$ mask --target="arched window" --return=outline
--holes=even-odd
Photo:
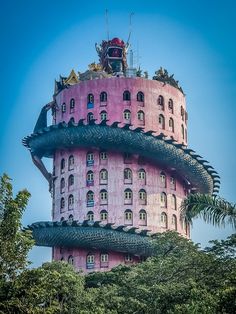
[[[60,184],[60,189],[61,193],[63,193],[65,189],[65,180],[66,179],[62,178]]]
[[[173,210],[177,210],[177,206],[176,197],[173,193],[171,196],[171,207]]]
[[[89,112],[87,115],[87,123],[91,122],[90,121],[94,120],[94,116],[92,112]]]
[[[100,267],[108,267],[109,257],[108,253],[101,253],[100,258]]]
[[[74,113],[75,105],[75,101],[73,97],[70,101],[70,113]]]
[[[129,184],[133,183],[132,182],[132,170],[129,168],[125,168],[124,171],[124,183]]]
[[[69,210],[73,209],[74,203],[74,197],[71,193],[68,198],[68,208]]]
[[[60,203],[60,212],[63,212],[65,208],[65,199],[63,198],[61,198]]]
[[[72,265],[74,264],[74,259],[72,255],[71,254],[68,258],[68,262],[71,266]]]
[[[185,122],[187,125],[188,118],[188,114],[185,110]]]
[[[125,92],[124,90],[123,96],[123,100],[126,101],[130,101],[131,99],[131,95],[129,91],[127,89]]]
[[[137,101],[140,102],[144,102],[144,93],[140,91],[137,93]]]
[[[74,219],[72,213],[70,216],[69,214],[68,221],[68,222],[72,223]]]
[[[100,102],[107,102],[107,93],[103,91],[103,92],[100,93]]]
[[[137,115],[139,123],[143,125],[145,124],[145,115],[143,111],[141,110],[139,111],[138,111]]]
[[[93,269],[95,265],[95,258],[94,254],[90,253],[88,253],[86,260],[86,268],[89,269]]]
[[[108,204],[108,192],[104,189],[103,188],[100,192],[100,204],[104,205]]]
[[[60,221],[63,222],[65,220],[64,217],[61,217]]]
[[[139,225],[146,226],[147,224],[147,215],[145,210],[143,209],[142,208],[139,212]]]
[[[90,109],[94,107],[94,98],[93,94],[88,94],[87,99],[87,109]]]
[[[127,225],[132,225],[133,223],[133,215],[132,210],[128,209],[126,209],[124,213],[124,224]]]
[[[141,180],[146,180],[146,173],[144,169],[139,169],[138,174],[138,178]]]
[[[161,207],[167,208],[167,197],[165,192],[162,192],[161,195]]]
[[[174,112],[174,109],[173,100],[171,99],[169,99],[168,104],[168,109],[171,114],[175,113]]]
[[[68,186],[69,188],[74,185],[74,176],[72,175],[70,175],[68,179]]]
[[[124,194],[124,204],[132,204],[132,200],[133,196],[132,191],[131,189],[125,189]]]
[[[62,114],[63,113],[67,112],[66,111],[66,104],[64,102],[61,107]]]
[[[159,95],[158,100],[159,109],[164,111],[164,97],[161,95]]]
[[[174,177],[172,175],[170,178],[170,188],[174,190],[176,189],[176,181]]]
[[[177,219],[176,215],[172,215],[172,228],[177,231]]]
[[[93,166],[94,164],[94,156],[93,152],[88,152],[86,157],[87,165],[88,166]]]
[[[86,178],[86,182],[87,186],[93,186],[94,184],[94,175],[93,170],[92,172],[91,170],[87,172]]]
[[[87,180],[89,181],[93,181],[94,179],[94,175],[93,170],[92,172],[91,170],[87,172]]]
[[[106,221],[108,218],[108,212],[106,210],[102,210],[100,213],[100,220],[102,221]]]
[[[94,213],[91,211],[90,210],[87,214],[87,220],[92,221],[94,221]]]
[[[87,207],[93,207],[94,205],[94,192],[90,191],[87,192],[87,198],[86,196],[87,202]]]
[[[161,215],[161,227],[162,227],[167,229],[168,227],[168,223],[167,214],[164,212],[162,212]]]
[[[132,263],[133,262],[133,258],[131,254],[125,254],[124,259],[125,263]]]
[[[65,158],[61,159],[60,167],[61,171],[62,174],[65,170],[65,159],[63,159]]]
[[[162,187],[166,187],[166,175],[162,170],[160,173],[160,186]]]
[[[68,161],[68,170],[72,170],[74,167],[74,156],[72,155],[70,155]]]
[[[183,106],[181,106],[181,117],[184,122],[185,115],[185,112]]]
[[[185,137],[184,134],[185,136],[184,127],[182,124],[181,126],[181,134],[183,141]]]
[[[169,121],[169,130],[172,132],[174,132],[174,122],[173,118],[170,118]]]
[[[139,190],[139,204],[144,205],[148,204],[147,203],[147,194],[145,190],[144,189],[140,189],[142,190]]]
[[[100,172],[100,184],[107,184],[108,176],[108,171],[106,169],[102,169]]]
[[[125,110],[123,113],[123,116],[126,121],[126,122],[130,122],[131,118],[131,112],[129,110]]]
[[[159,126],[161,129],[165,129],[165,119],[163,115],[161,113],[159,116]]]
[[[102,111],[100,114],[100,117],[101,121],[106,120],[107,120],[107,112],[106,111]]]
[[[105,151],[101,151],[99,155],[100,159],[100,164],[105,165],[107,164],[107,152]]]

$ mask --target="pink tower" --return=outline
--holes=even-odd
[[[152,254],[151,234],[171,230],[175,230],[184,236],[190,237],[189,226],[180,218],[180,206],[182,201],[189,192],[214,193],[218,191],[219,177],[212,167],[192,150],[187,148],[187,117],[185,96],[177,81],[160,67],[153,79],[148,79],[146,74],[142,77],[140,71],[127,67],[126,56],[128,45],[118,38],[95,45],[100,58],[100,64],[91,64],[88,71],[79,75],[72,71],[68,78],[62,77],[55,84],[55,91],[52,102],[43,107],[33,133],[22,141],[29,148],[34,162],[48,181],[53,198],[52,222],[38,222],[30,226],[37,245],[53,246],[53,259],[67,261],[75,266],[77,270],[90,271],[106,271],[120,264],[131,264],[141,261]],[[53,157],[53,174],[49,173],[42,162],[42,157]],[[47,126],[47,112],[52,109],[53,121],[51,126]]]

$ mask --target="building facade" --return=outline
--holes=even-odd
[[[55,83],[55,92],[52,102],[43,107],[32,135],[24,139],[24,145],[29,148],[34,162],[48,181],[52,195],[52,222],[41,222],[30,225],[37,245],[53,246],[53,259],[67,261],[84,272],[109,270],[120,264],[130,264],[138,262],[151,255],[150,234],[173,230],[187,237],[191,236],[189,226],[182,220],[180,208],[182,200],[191,192],[212,193],[217,192],[219,181],[218,175],[209,164],[187,147],[187,117],[185,96],[177,81],[160,67],[153,79],[139,76],[138,71],[130,71],[125,58],[129,46],[117,37],[96,46],[100,59],[100,64],[91,64],[88,71],[79,75],[72,71],[69,76]],[[49,174],[42,161],[42,157],[53,157],[53,172]],[[53,117],[51,126],[47,125],[47,110],[52,110]]]

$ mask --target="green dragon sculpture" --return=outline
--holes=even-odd
[[[204,160],[192,150],[170,139],[168,139],[162,134],[155,136],[153,131],[144,132],[142,128],[132,129],[131,125],[127,124],[122,127],[118,126],[120,122],[115,122],[109,126],[106,120],[98,124],[92,119],[87,125],[82,118],[77,124],[72,119],[67,123],[63,122],[55,125],[47,126],[47,111],[51,108],[55,110],[55,101],[45,106],[42,110],[35,127],[33,134],[24,138],[23,143],[30,151],[34,162],[48,181],[51,188],[53,177],[47,170],[42,161],[42,157],[52,157],[55,151],[59,149],[85,147],[96,147],[114,151],[138,154],[160,165],[174,168],[179,175],[184,175],[184,179],[192,185],[198,192],[211,194],[218,192],[220,180],[217,172]],[[123,226],[113,227],[112,224],[103,225],[98,222],[91,223],[85,220],[83,223],[63,221],[64,222],[41,222],[35,223],[28,227],[32,232],[37,245],[50,246],[83,247],[89,248],[104,249],[120,252],[126,252],[142,256],[151,256],[153,251],[151,237],[147,235],[148,230],[136,231],[137,228],[133,228],[127,229]]]

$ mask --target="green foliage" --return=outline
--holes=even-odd
[[[223,289],[219,292],[218,298],[218,302],[217,307],[218,313],[224,313],[235,314],[236,312],[236,281],[234,287],[231,287]],[[236,278],[235,276],[234,278]]]
[[[207,252],[213,252],[213,254],[217,255],[218,258],[224,259],[234,259],[236,256],[236,234],[233,234],[226,239],[227,240],[223,240],[217,241],[219,240],[213,240],[209,242],[211,245],[211,247],[208,247],[204,250]]]
[[[132,267],[124,267],[120,266],[107,273],[95,273],[87,275],[85,279],[86,281],[87,292],[93,291],[94,303],[101,308],[106,308],[109,313],[129,313],[197,313],[230,313],[229,308],[236,309],[234,296],[235,292],[236,262],[232,255],[229,257],[228,253],[219,256],[219,246],[223,252],[228,250],[224,242],[219,242],[217,247],[213,246],[210,250],[202,251],[190,241],[180,236],[173,232],[167,232],[156,236],[154,240],[156,244],[156,255],[144,262]],[[228,239],[227,247],[235,247],[234,236]],[[227,306],[221,301],[224,296],[227,301]]]
[[[211,223],[218,226],[225,226],[226,223],[230,225],[236,230],[236,205],[228,202],[221,198],[216,196],[212,196],[208,194],[191,194],[182,202],[182,216],[191,224],[194,217],[202,217],[207,223]]]
[[[29,314],[34,313],[49,313],[47,314],[56,313],[75,313],[71,311],[81,307],[81,297],[83,300],[83,284],[84,278],[76,273],[71,265],[63,262],[44,263],[43,266],[36,269],[26,270],[17,277],[8,294],[8,299],[1,303],[0,304],[4,310],[3,313],[25,313]]]
[[[0,314],[71,314],[88,314],[92,313],[101,314],[187,314],[193,314],[236,313],[236,233],[225,240],[211,242],[211,246],[203,250],[189,240],[172,231],[153,236],[154,256],[139,264],[131,266],[119,266],[108,272],[83,275],[76,272],[72,266],[64,262],[57,262],[47,263],[36,269],[27,269],[27,254],[33,243],[30,233],[21,231],[21,217],[30,195],[27,191],[20,191],[14,199],[10,179],[5,175],[1,178],[0,195],[0,290]]]
[[[13,192],[12,185],[8,176],[4,174],[0,180],[0,228],[0,281],[5,280],[11,280],[15,278],[18,272],[24,269],[28,265],[27,256],[29,250],[33,245],[34,242],[31,236],[31,231],[22,232],[21,228],[21,218],[30,196],[30,194],[26,189],[17,193],[16,197],[13,196]]]
[[[136,313],[145,314],[204,313],[208,314],[219,313],[234,313],[236,309],[235,295],[236,291],[236,261],[232,252],[235,248],[235,235],[230,237],[226,240],[214,242],[211,248],[200,250],[198,246],[174,232],[167,232],[155,236],[153,240],[156,247],[155,255],[144,262],[133,266],[119,266],[108,272],[92,273],[85,276],[75,272],[73,267],[63,262],[57,262],[47,263],[37,269],[25,270],[19,274],[9,288],[7,298],[0,297],[0,313],[52,314],[60,313],[87,314],[91,313],[102,314]]]

